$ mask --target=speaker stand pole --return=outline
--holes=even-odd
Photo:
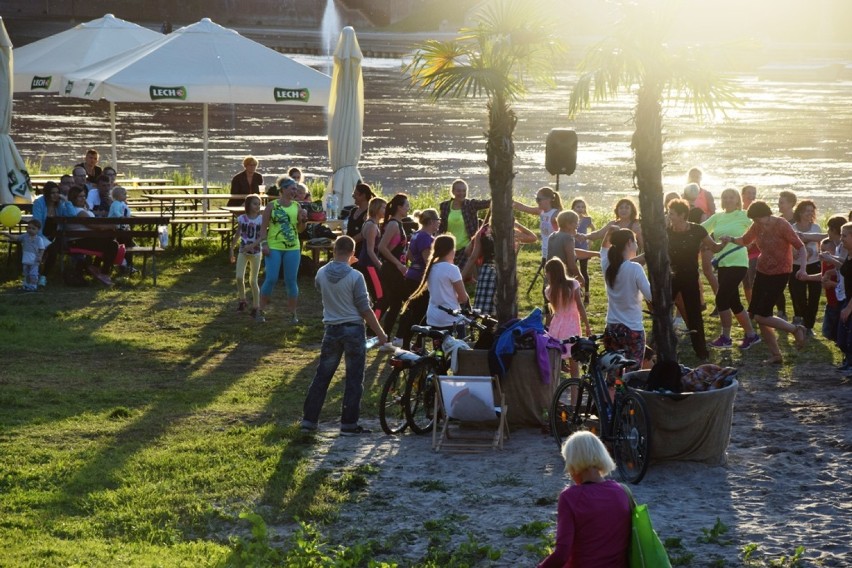
[[[558,194],[559,190],[559,174],[557,174],[556,177],[556,189],[555,189]]]

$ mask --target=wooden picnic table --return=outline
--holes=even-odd
[[[240,194],[220,194],[216,193],[200,194],[190,194],[146,193],[142,196],[150,200],[160,202],[161,212],[165,213],[168,207],[171,217],[175,216],[177,202],[182,201],[195,201],[205,204],[205,209],[209,209],[210,202],[214,200],[245,200],[248,195]],[[266,196],[261,194],[261,201],[265,200]]]
[[[120,173],[116,179],[116,184],[129,189],[146,189],[149,187],[156,186],[160,187],[165,186],[174,189],[173,180],[166,178],[126,178]],[[54,181],[58,183],[62,174],[38,174],[30,176],[30,181],[33,188],[41,188],[49,181]]]
[[[203,192],[204,186],[199,184],[181,185],[170,184],[154,185],[131,187],[127,187],[120,184],[130,192],[139,191],[149,193],[171,192],[182,191],[186,194],[199,194],[199,192]],[[222,189],[220,186],[207,186],[208,192],[217,192]]]

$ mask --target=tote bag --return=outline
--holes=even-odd
[[[622,484],[629,497],[631,504],[631,538],[629,554],[629,568],[671,568],[671,564],[666,551],[656,532],[653,528],[646,504],[637,505],[630,490]]]

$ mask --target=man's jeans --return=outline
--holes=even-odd
[[[344,324],[326,325],[320,353],[320,362],[308,391],[303,410],[303,425],[317,425],[330,382],[339,365],[341,357],[345,354],[345,386],[340,424],[342,429],[351,429],[357,426],[359,415],[365,369],[365,327],[363,323],[346,323]]]

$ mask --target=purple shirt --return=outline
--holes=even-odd
[[[556,542],[554,552],[539,564],[537,568],[611,568],[628,566],[628,551],[631,529],[630,501],[625,491],[616,481],[608,480],[603,482],[569,486],[562,491],[558,500]]]
[[[420,281],[425,271],[425,262],[423,259],[423,252],[429,250],[434,239],[433,236],[421,230],[416,233],[409,244],[408,257],[410,261],[410,265],[405,275],[405,279]]]

